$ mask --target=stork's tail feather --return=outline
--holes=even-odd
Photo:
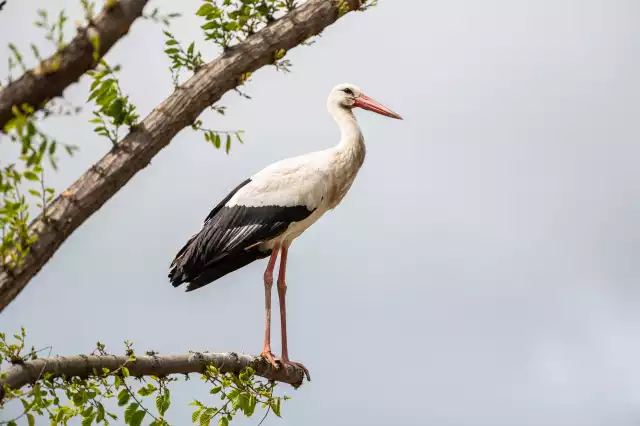
[[[239,251],[225,255],[217,260],[212,262],[200,271],[188,271],[191,273],[186,273],[182,267],[174,262],[169,273],[169,278],[173,287],[177,287],[184,283],[188,283],[185,291],[190,292],[206,285],[224,276],[253,262],[253,261],[267,257],[271,255],[271,250],[267,251],[261,251],[256,246],[250,249]]]

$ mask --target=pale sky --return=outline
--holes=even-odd
[[[0,316],[1,330],[9,332],[25,325],[35,346],[53,345],[54,354],[89,353],[99,339],[114,351],[122,351],[124,339],[133,340],[137,349],[173,353],[196,350],[260,352],[263,338],[263,260],[190,294],[170,287],[166,271],[176,251],[199,227],[211,208],[242,180],[275,160],[334,145],[340,135],[326,110],[325,99],[335,83],[351,82],[404,117],[400,122],[363,111],[357,113],[368,147],[366,163],[342,205],[319,221],[291,247],[288,270],[289,347],[292,359],[306,363],[314,380],[298,390],[280,387],[294,398],[283,406],[283,420],[271,416],[264,425],[289,425],[588,426],[635,425],[640,419],[640,220],[640,124],[640,3],[633,0],[381,0],[379,6],[365,13],[351,14],[327,29],[314,45],[291,51],[292,74],[282,74],[272,67],[258,71],[246,87],[252,101],[229,92],[222,100],[227,117],[208,111],[202,117],[207,127],[245,130],[245,145],[234,145],[229,157],[206,144],[202,136],[186,130],[70,238],[20,296]],[[122,85],[144,116],[172,91],[160,27],[139,21],[106,59],[123,65]],[[107,151],[109,142],[92,134],[88,106],[82,118],[52,120],[45,128],[62,141],[77,144],[82,150],[49,181],[61,191]],[[66,8],[75,20],[81,16],[75,0],[10,1],[0,15],[0,40],[26,47],[37,32],[31,26],[37,7]],[[149,4],[186,14],[170,29],[181,41],[202,40],[195,13],[200,1],[162,1]],[[176,389],[168,418],[175,424],[189,424],[192,398],[208,399],[206,392],[191,382]],[[87,97],[87,79],[67,90],[69,100],[81,105]],[[273,352],[280,353],[279,321],[273,323]],[[7,140],[1,141],[0,155],[8,156]],[[261,416],[257,416],[237,425],[256,425]]]

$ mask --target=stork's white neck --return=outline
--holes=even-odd
[[[333,164],[332,171],[335,187],[337,190],[330,201],[331,208],[335,207],[345,195],[349,189],[365,159],[366,152],[363,135],[354,115],[351,110],[338,104],[329,104],[329,110],[334,119],[340,127],[341,135],[341,140],[337,145],[330,149],[333,153]]]
[[[328,108],[330,113],[340,128],[341,134],[341,139],[336,148],[341,151],[357,149],[355,150],[364,150],[364,139],[362,132],[352,111],[336,103],[331,103]]]

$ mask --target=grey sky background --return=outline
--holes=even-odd
[[[543,425],[547,426],[630,425],[640,422],[640,261],[640,126],[640,3],[633,0],[450,0],[386,0],[367,13],[351,14],[326,30],[316,44],[292,50],[293,74],[283,74],[270,67],[256,72],[246,88],[252,101],[228,93],[220,103],[229,109],[226,118],[207,111],[202,118],[209,127],[246,130],[244,145],[234,145],[228,157],[186,129],[161,154],[73,235],[20,296],[0,316],[3,332],[26,327],[34,345],[52,345],[54,354],[87,353],[99,338],[113,351],[122,351],[124,339],[134,340],[137,349],[173,353],[195,350],[260,352],[263,336],[263,260],[193,293],[173,289],[165,276],[172,257],[218,201],[243,179],[273,161],[336,144],[340,133],[325,109],[326,96],[335,84],[349,81],[405,117],[401,122],[366,112],[357,113],[369,149],[365,164],[343,205],[330,212],[292,246],[288,271],[289,346],[292,358],[307,364],[314,380],[297,391],[281,387],[295,398],[283,406],[284,419],[268,418],[266,425]],[[124,65],[122,85],[144,116],[172,91],[160,27],[139,21],[107,59]],[[45,127],[62,141],[78,144],[82,150],[49,179],[61,191],[109,149],[109,142],[95,137],[85,119],[57,119]],[[66,8],[75,20],[81,16],[76,1],[10,2],[0,16],[0,41],[26,46],[37,31],[31,27],[37,7]],[[154,1],[162,10],[184,12],[171,30],[181,41],[201,40],[196,0],[177,2]],[[180,425],[190,422],[191,398],[207,399],[200,386],[190,383],[175,391],[169,419]],[[68,98],[77,104],[86,100],[88,84],[85,80],[67,90]],[[280,353],[278,320],[273,333],[274,352]],[[12,149],[3,140],[0,155],[6,157]],[[256,425],[258,417],[237,424]]]

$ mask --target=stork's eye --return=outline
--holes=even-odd
[[[347,88],[343,89],[342,90],[342,91],[351,96],[355,95],[354,94],[354,93],[351,89]]]

